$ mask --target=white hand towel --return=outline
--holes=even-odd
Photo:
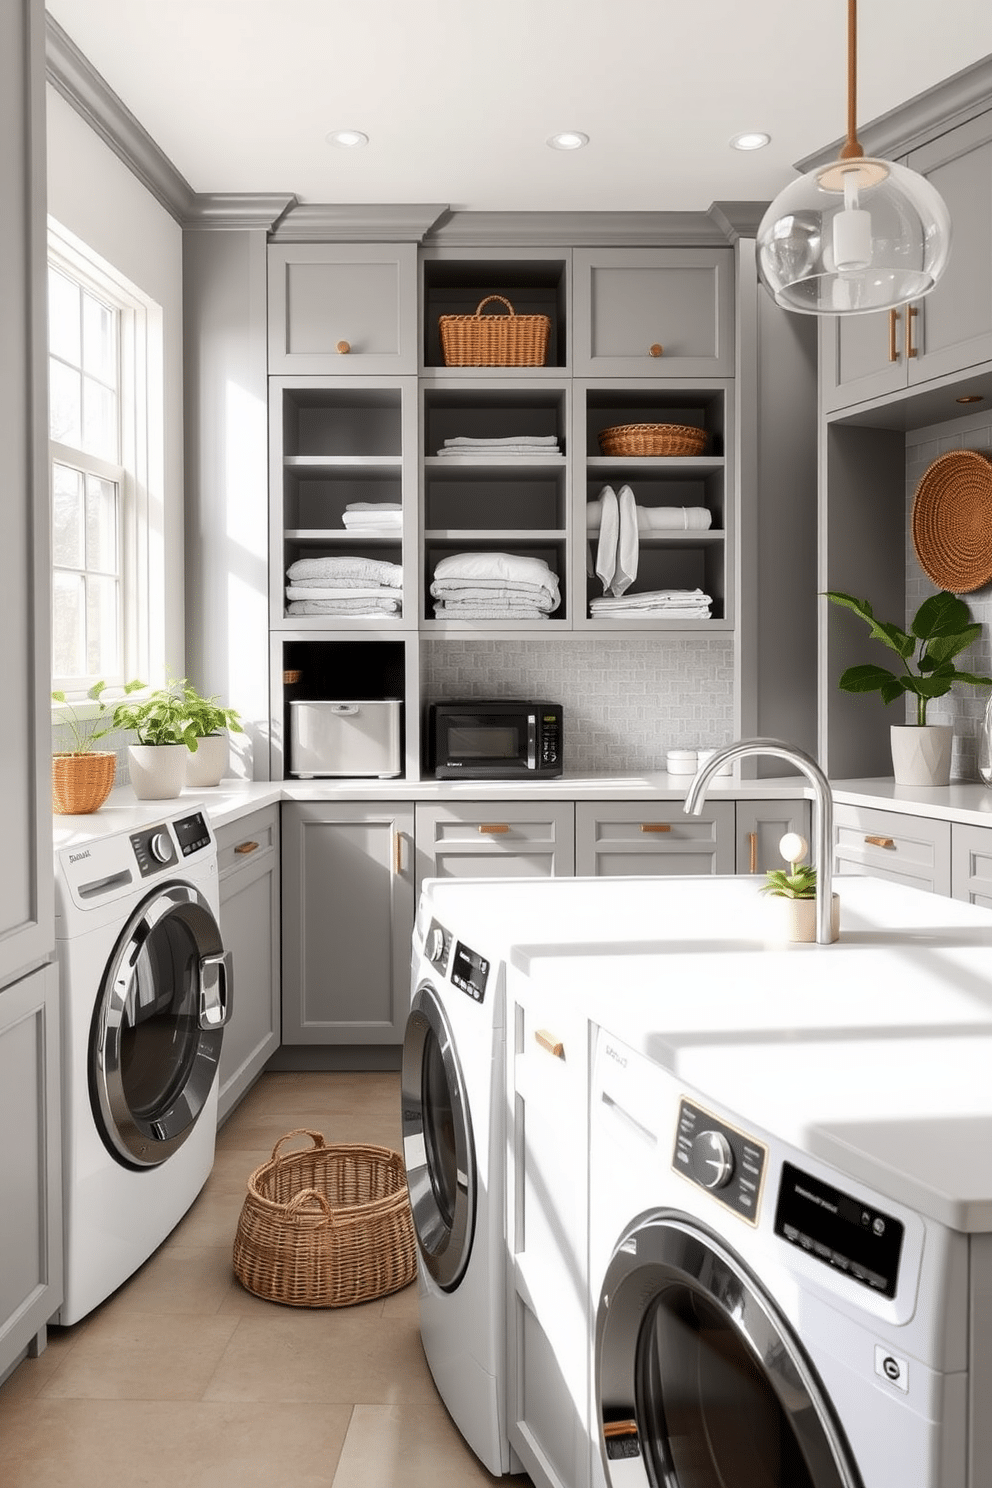
[[[597,550],[595,571],[603,586],[604,593],[608,593],[613,582],[616,566],[619,529],[619,508],[616,493],[607,485],[600,494],[601,515],[599,541]]]
[[[629,485],[624,485],[617,496],[619,521],[616,564],[612,587],[613,594],[619,597],[624,594],[637,575],[639,552],[639,542],[635,498]]]

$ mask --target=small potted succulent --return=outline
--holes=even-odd
[[[957,682],[975,686],[992,686],[992,678],[958,669],[954,658],[971,646],[980,634],[983,626],[973,621],[967,603],[946,590],[926,598],[913,617],[908,632],[893,623],[878,621],[868,600],[859,600],[843,592],[828,591],[827,599],[852,611],[869,626],[870,635],[900,657],[904,669],[898,673],[876,664],[862,664],[845,669],[839,680],[840,689],[855,693],[878,692],[886,705],[911,693],[916,699],[916,723],[890,726],[890,735],[895,783],[912,786],[943,786],[949,784],[953,726],[927,723],[927,705],[932,699],[946,695]]]
[[[212,787],[218,785],[226,772],[229,758],[229,732],[244,732],[238,712],[232,708],[224,707],[216,696],[205,698],[187,681],[180,682],[187,717],[194,730],[196,743],[186,763],[186,785],[198,787]]]
[[[85,697],[96,706],[95,714],[83,704],[74,704],[61,689],[52,691],[51,699],[59,707],[53,714],[53,729],[65,732],[72,749],[52,752],[52,807],[55,814],[88,814],[99,809],[112,791],[116,770],[116,754],[112,751],[97,750],[94,746],[114,731],[113,720],[106,721],[112,705],[103,699],[107,683],[102,680],[92,684]],[[133,680],[123,686],[125,696],[144,687],[144,682]]]
[[[783,939],[799,942],[814,942],[816,938],[816,906],[817,872],[815,867],[802,861],[808,850],[807,840],[798,833],[786,833],[779,842],[779,851],[789,866],[788,871],[777,869],[768,870],[759,891],[773,899],[777,930]],[[831,938],[837,940],[839,933],[839,895],[831,893]]]

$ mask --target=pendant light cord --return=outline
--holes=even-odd
[[[857,137],[856,102],[857,56],[857,9],[856,0],[848,0],[848,90],[847,139],[840,153],[839,159],[859,158],[863,157],[864,151]]]

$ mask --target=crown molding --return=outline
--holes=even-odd
[[[273,241],[347,241],[420,242],[448,208],[442,204],[378,204],[298,203],[291,207],[277,223],[272,233]]]
[[[195,195],[193,210],[183,219],[183,227],[211,229],[263,229],[270,233],[288,211],[295,207],[297,200],[294,195],[283,193],[204,193]]]
[[[978,114],[988,111],[992,102],[992,54],[857,129],[858,137],[866,155],[878,158],[898,158],[931,139],[937,134],[944,133]],[[795,164],[796,171],[805,173],[838,157],[844,139],[839,139]]]
[[[756,238],[758,228],[768,204],[764,202],[742,201],[713,202],[709,210],[709,215],[721,230],[727,242],[734,243],[741,238]]]
[[[721,227],[708,213],[696,212],[583,211],[513,212],[453,211],[429,233],[426,241],[432,245],[479,246],[703,246],[724,244],[727,240]]]

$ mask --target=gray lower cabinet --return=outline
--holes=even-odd
[[[953,897],[987,908],[992,908],[992,828],[979,827],[955,822],[951,824],[951,893]]]
[[[61,1131],[59,1026],[59,999],[56,968],[51,964],[0,990],[0,1170],[5,1178],[0,1217],[0,1380],[26,1351],[35,1352],[44,1346],[46,1324],[62,1302]]]
[[[413,243],[291,244],[269,245],[269,373],[396,374],[417,372],[417,249]]]
[[[737,800],[736,806],[736,873],[764,875],[769,869],[782,869],[785,865],[778,845],[785,833],[798,833],[810,843],[810,860],[812,860],[811,825],[811,802],[802,798],[786,798],[778,800]]]
[[[946,821],[915,816],[892,811],[841,804],[834,804],[835,873],[867,875],[945,895],[951,894],[951,824]]]
[[[224,1034],[220,1064],[219,1119],[223,1120],[239,1102],[279,1046],[281,996],[280,953],[280,859],[279,806],[272,806],[217,830],[221,928],[225,946],[233,955],[233,1007]]]
[[[685,377],[734,376],[734,257],[732,249],[675,248],[587,249],[573,249],[573,364],[576,375]]]
[[[917,303],[887,312],[824,319],[821,329],[821,388],[824,411],[829,412],[992,361],[992,112],[976,116],[912,152],[903,162],[930,181],[944,199],[953,225],[952,253],[947,269],[936,289]]]
[[[575,870],[574,811],[572,802],[500,802],[467,802],[452,806],[445,804],[418,804],[416,808],[416,893],[426,878],[571,876]]]
[[[735,803],[707,801],[699,817],[684,814],[681,801],[654,802],[577,802],[575,807],[576,871],[581,876],[728,874],[735,872]]]
[[[408,803],[354,803],[313,802],[283,804],[283,953],[282,1044],[396,1044],[402,1041],[409,996],[411,941],[415,908],[412,865],[413,807]]]

